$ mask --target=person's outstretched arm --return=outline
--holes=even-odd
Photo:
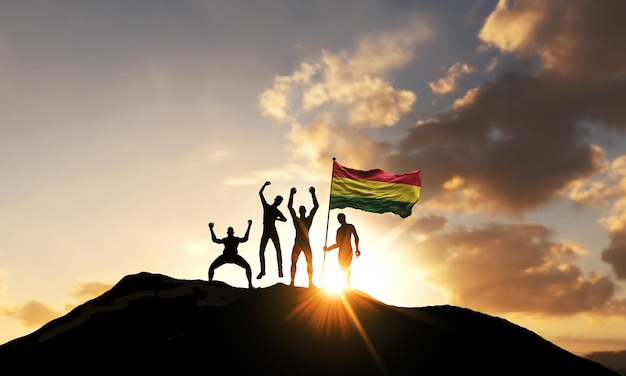
[[[311,193],[313,204],[313,208],[312,208],[310,213],[310,217],[313,217],[319,207],[319,205],[315,192],[315,188],[310,186],[309,191]]]
[[[246,242],[248,240],[249,236],[250,229],[252,224],[252,220],[248,220],[248,226],[244,236],[241,241],[242,242]]]
[[[355,254],[358,258],[361,254],[361,252],[359,248],[359,237],[355,227],[353,225],[352,227],[352,232],[354,237],[355,247]]]
[[[296,193],[296,189],[295,187],[291,188],[288,203],[288,209],[293,219],[294,218],[296,217],[296,213],[294,209],[293,208],[293,204],[294,194]]]
[[[213,242],[218,243],[222,243],[222,240],[217,238],[214,232],[214,223],[210,222],[208,225],[210,229],[212,240]]]
[[[334,244],[330,246],[324,246],[323,250],[325,251],[329,251],[338,247],[338,243]]]
[[[259,191],[259,195],[264,206],[268,205],[267,204],[267,202],[264,196],[263,192],[266,186],[271,184],[271,182],[270,181],[266,181]]]

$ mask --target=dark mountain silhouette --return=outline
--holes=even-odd
[[[386,305],[356,290],[333,296],[320,290],[279,284],[266,288],[248,290],[221,283],[196,280],[180,280],[157,274],[140,273],[125,277],[106,293],[76,308],[66,315],[50,322],[35,332],[0,346],[0,364],[14,373],[27,374],[34,371],[88,374],[110,372],[134,372],[140,374],[196,371],[205,374],[319,375],[475,375],[617,375],[597,362],[567,352],[530,331],[499,318],[453,306],[436,306],[405,308]]]
[[[584,356],[587,358],[602,364],[617,372],[621,375],[626,376],[626,350],[624,351],[609,351],[593,352]]]

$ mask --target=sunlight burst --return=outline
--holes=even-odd
[[[330,274],[326,274],[323,279],[321,287],[323,291],[329,294],[334,295],[341,294],[344,290],[348,289],[344,280],[341,274],[334,273]]]
[[[340,333],[343,338],[350,336],[351,331],[356,330],[365,345],[368,349],[373,360],[376,364],[381,374],[386,375],[387,373],[386,368],[376,349],[365,330],[354,308],[365,309],[373,309],[372,301],[358,294],[353,294],[347,290],[344,294],[343,289],[338,290],[326,289],[322,289],[325,293],[316,293],[312,295],[306,300],[299,304],[289,315],[287,319],[305,319],[315,332],[333,336]],[[333,286],[338,286],[344,283],[332,285]]]

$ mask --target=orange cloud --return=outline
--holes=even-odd
[[[380,165],[377,161],[378,156],[388,153],[389,146],[386,142],[378,141],[366,133],[362,132],[356,132],[349,127],[336,126],[335,120],[330,116],[320,115],[306,126],[296,125],[292,127],[289,137],[292,142],[292,154],[303,159],[312,160],[327,174],[328,162],[332,157],[341,156],[342,163],[357,168],[362,168],[375,164]]]
[[[24,326],[29,327],[36,327],[41,326],[50,321],[60,316],[62,313],[56,310],[45,303],[34,300],[21,304],[15,304],[3,305],[0,309],[0,313],[4,316],[15,318],[17,320]]]
[[[436,234],[419,243],[421,252],[415,255],[432,271],[432,278],[434,282],[444,286],[451,292],[451,304],[465,306],[486,312],[534,312],[552,315],[566,315],[582,312],[600,312],[611,300],[616,289],[608,277],[593,273],[585,275],[574,263],[584,251],[576,245],[551,241],[551,231],[542,226],[531,224],[486,224],[475,228],[459,228],[451,232]]]
[[[415,230],[424,233],[434,233],[443,230],[446,226],[448,222],[446,218],[440,215],[436,214],[432,214],[428,215],[417,218],[414,225]]]
[[[76,298],[81,303],[92,299],[99,296],[113,287],[113,285],[108,283],[104,283],[95,281],[88,281],[75,284],[71,286],[71,292],[72,296]]]
[[[513,7],[509,7],[509,1],[505,0],[500,0],[497,5],[495,10],[487,18],[483,27],[479,33],[479,38],[486,43],[494,46],[505,52],[513,52],[531,48],[533,32],[546,17],[543,7],[535,1],[531,2],[517,1]]]
[[[18,304],[14,303],[3,304],[0,308],[0,315],[16,319],[20,324],[26,327],[38,327],[43,325],[56,318],[61,316],[77,305],[69,302],[64,305],[64,309],[58,310],[52,307],[47,303],[36,300]],[[76,284],[71,287],[71,293],[74,298],[78,299],[80,305],[81,304],[96,297],[109,290],[113,286],[110,284],[90,281],[92,282],[83,282]]]
[[[527,0],[519,0],[512,2],[505,0],[500,0],[496,8],[487,19],[478,37],[488,45],[495,47],[506,53],[513,53],[525,57],[539,57],[547,69],[555,70],[568,75],[595,79],[612,77],[626,72],[626,51],[622,48],[626,27],[623,21],[623,16],[626,12],[626,3],[620,0],[609,0],[601,2],[578,0],[545,1]]]

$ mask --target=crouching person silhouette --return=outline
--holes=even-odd
[[[252,273],[251,268],[247,261],[241,256],[238,253],[238,245],[248,240],[250,230],[252,222],[252,220],[248,220],[248,226],[245,234],[243,238],[235,237],[233,227],[228,227],[227,232],[227,237],[220,239],[217,238],[214,232],[214,223],[209,223],[208,225],[210,229],[213,242],[221,244],[224,244],[224,249],[223,254],[217,257],[210,265],[208,273],[209,282],[212,282],[214,274],[216,268],[227,263],[233,263],[245,269],[246,275],[248,282],[248,286],[251,290],[253,288],[251,280]]]

